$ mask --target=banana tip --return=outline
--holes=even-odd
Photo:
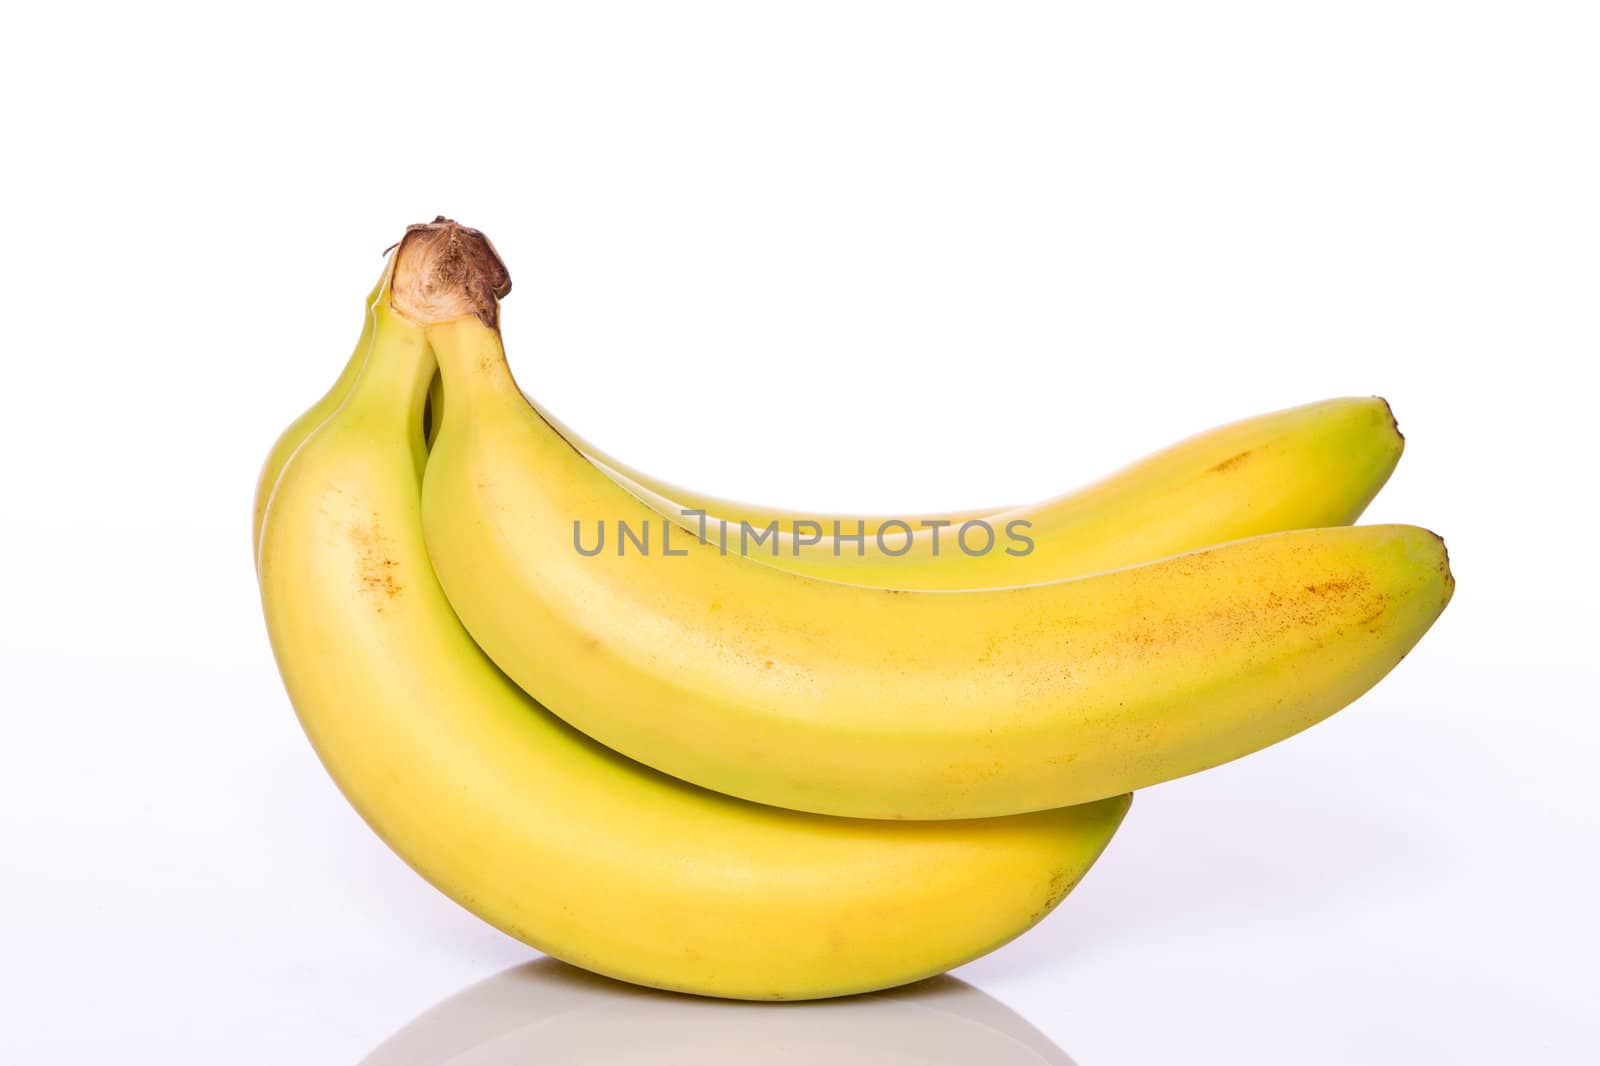
[[[1455,581],[1450,564],[1448,547],[1443,537],[1429,528],[1423,530],[1436,541],[1439,554],[1438,568],[1442,575],[1443,589],[1443,603],[1447,604],[1453,596]]]
[[[1391,404],[1385,397],[1376,395],[1371,398],[1382,406],[1390,427],[1390,428],[1403,448],[1405,437],[1399,426]]]

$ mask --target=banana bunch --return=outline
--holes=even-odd
[[[1252,418],[1190,438],[1083,489],[1034,505],[909,518],[805,514],[711,498],[661,482],[602,453],[530,402],[510,375],[497,323],[510,277],[484,235],[444,219],[407,229],[368,301],[364,331],[339,381],[274,444],[256,492],[256,560],[269,636],[291,700],[317,753],[354,808],[424,878],[487,922],[547,953],[599,973],[658,988],[745,999],[807,999],[887,988],[943,971],[1000,946],[1041,920],[1089,870],[1120,824],[1135,789],[1214,766],[1284,739],[1351,703],[1392,669],[1441,613],[1454,588],[1441,539],[1415,526],[1350,527],[1393,471],[1403,443],[1383,400],[1339,399]]]

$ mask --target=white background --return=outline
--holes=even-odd
[[[1446,617],[1384,685],[1329,722],[1254,758],[1145,792],[1099,868],[1039,930],[958,975],[1009,1005],[1083,1065],[1596,1062],[1597,931],[1593,369],[1600,347],[1600,30],[1592,3],[887,4],[290,6],[30,5],[4,31],[5,485],[0,580],[5,732],[0,748],[0,1057],[12,1062],[351,1063],[421,1010],[530,954],[439,897],[394,859],[345,806],[304,743],[274,672],[255,598],[247,525],[256,467],[278,431],[331,382],[355,338],[362,300],[404,225],[442,212],[491,233],[516,278],[504,325],[522,384],[592,441],[648,471],[726,495],[815,508],[913,511],[1046,497],[1209,424],[1332,395],[1383,393],[1408,436],[1406,459],[1368,518],[1421,523],[1446,535],[1460,588]]]

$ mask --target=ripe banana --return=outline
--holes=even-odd
[[[728,794],[795,809],[858,817],[931,819],[992,816],[1088,802],[1217,765],[1293,735],[1358,698],[1397,663],[1441,613],[1453,589],[1443,542],[1427,530],[1406,526],[1324,529],[1258,537],[1072,581],[964,592],[901,592],[816,580],[662,533],[656,552],[576,553],[574,523],[625,522],[637,530],[661,518],[589,462],[529,406],[511,376],[496,326],[497,303],[477,278],[456,282],[463,258],[487,272],[504,271],[487,242],[447,225],[430,238],[401,245],[394,304],[424,323],[443,373],[447,409],[424,481],[424,527],[436,572],[460,619],[497,665],[552,710],[603,744],[667,773]]]
[[[272,493],[288,460],[305,439],[332,414],[347,397],[367,359],[373,335],[375,306],[381,295],[388,292],[388,273],[392,258],[386,261],[384,272],[366,299],[362,329],[352,355],[329,390],[286,428],[270,449],[257,480],[253,510],[252,555],[259,565],[260,537],[263,519]]]
[[[945,970],[1002,944],[1040,920],[1088,870],[1120,823],[1130,798],[1002,819],[941,823],[898,823],[835,819],[749,804],[674,780],[604,749],[547,713],[498,671],[461,627],[430,569],[420,523],[421,413],[434,364],[421,329],[378,301],[370,354],[347,401],[292,454],[271,497],[261,537],[260,583],[269,634],[288,691],[314,748],[351,803],[388,844],[436,887],[491,924],[549,954],[601,973],[646,985],[723,997],[799,1000],[895,986]],[[446,423],[468,413],[450,394]]]
[[[1034,505],[904,517],[816,515],[725,500],[664,483],[611,457],[539,409],[546,420],[602,470],[652,508],[686,531],[703,532],[700,521],[685,516],[704,513],[704,531],[720,531],[726,522],[737,539],[742,521],[755,530],[778,529],[755,557],[777,567],[853,584],[910,589],[967,589],[1052,581],[1143,562],[1225,541],[1281,530],[1348,524],[1356,519],[1390,476],[1404,447],[1387,404],[1378,397],[1328,400],[1242,420],[1190,437],[1084,488]],[[384,283],[382,279],[367,300],[368,315],[357,349],[332,389],[286,430],[269,455],[257,486],[253,546],[258,551],[260,520],[282,465],[308,434],[342,402],[367,354],[372,306]],[[959,548],[960,526],[981,519],[997,530],[1023,521],[1034,548],[1019,556],[997,549],[969,558]],[[877,531],[895,520],[916,532],[902,553],[898,534],[885,537],[893,556],[879,550]],[[443,392],[436,376],[429,395],[429,444],[436,435],[442,418]],[[836,555],[831,532],[836,528],[863,536],[862,554],[844,546]],[[800,527],[831,535],[812,543],[792,532]]]
[[[1353,523],[1389,478],[1404,446],[1388,404],[1379,397],[1333,399],[1246,419],[1193,436],[1082,489],[1040,503],[969,518],[942,516],[903,519],[791,518],[792,512],[759,512],[740,504],[729,505],[745,519],[734,520],[693,494],[688,503],[656,491],[634,473],[609,472],[639,499],[699,538],[745,546],[753,558],[787,570],[851,584],[900,589],[979,589],[1053,581],[1140,563],[1226,541],[1286,530]],[[556,428],[605,470],[592,446]]]

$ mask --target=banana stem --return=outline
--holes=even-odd
[[[507,269],[485,234],[438,215],[434,222],[409,226],[396,254],[391,301],[397,311],[419,325],[427,326],[474,313],[488,328],[498,329],[498,300],[510,292],[511,280]]]

